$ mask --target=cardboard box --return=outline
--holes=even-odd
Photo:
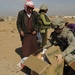
[[[61,64],[58,64],[57,60],[56,62],[56,58],[55,55],[61,53],[60,48],[57,46],[52,46],[52,47],[48,49],[45,53],[46,56],[49,62],[49,63],[45,61],[43,61],[39,59],[35,56],[34,55],[30,55],[28,59],[23,63],[32,70],[32,75],[63,75],[63,72],[64,62],[63,60]]]
[[[51,73],[49,74],[54,75],[63,75],[64,62],[64,59],[63,59],[61,64],[58,64],[57,60],[58,59],[54,56],[61,53],[61,51],[59,47],[57,46],[53,46],[49,48],[45,53],[46,56],[51,64],[50,69],[51,69]]]

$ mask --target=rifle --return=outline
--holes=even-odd
[[[58,46],[62,46],[63,47],[63,51],[68,45],[68,44],[66,40],[67,39],[62,38],[58,38],[57,35],[52,35],[53,39],[56,41]],[[54,43],[54,45],[55,45],[55,44]]]

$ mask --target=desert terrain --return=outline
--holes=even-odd
[[[16,25],[16,21],[2,21],[4,22],[0,22],[0,75],[25,75],[25,73],[21,71],[20,70],[16,65],[21,59],[20,55],[17,53],[21,51],[20,50],[19,48],[21,47],[21,43],[19,35],[17,29]]]
[[[26,73],[22,71],[20,71],[18,67],[16,65],[21,59],[21,55],[20,57],[21,53],[21,43],[18,31],[16,25],[16,20],[11,21],[7,20],[9,21],[0,21],[0,75],[26,75]],[[66,20],[70,21],[68,22],[75,23],[75,19],[73,18],[69,19]],[[51,30],[48,31],[48,32],[49,33]]]

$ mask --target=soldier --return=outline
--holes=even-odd
[[[69,28],[65,26],[65,22],[64,19],[60,18],[57,18],[53,20],[52,23],[52,28],[55,30],[51,33],[50,38],[47,43],[43,48],[43,53],[50,47],[53,45],[58,45],[60,48],[62,52],[62,54],[60,54],[56,55],[58,62],[61,63],[62,58],[64,58],[66,63],[68,64],[74,61],[75,59],[75,37],[73,33]],[[64,73],[66,71],[65,75],[74,75],[71,73],[74,73],[75,75],[75,72],[68,66],[63,70],[65,70]]]
[[[50,28],[50,24],[51,22],[47,15],[46,14],[48,11],[48,6],[46,4],[42,4],[39,9],[40,9],[39,12],[40,18],[40,22],[41,24],[39,30],[42,36],[42,45],[43,47],[46,43],[47,39],[47,29]]]

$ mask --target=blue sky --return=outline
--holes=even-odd
[[[69,15],[73,16],[74,15],[75,17],[75,0],[32,0],[34,3],[36,8],[39,8],[41,4],[47,4],[49,9],[47,15]],[[25,0],[0,0],[0,16],[17,16],[18,12],[24,8],[24,4]]]

